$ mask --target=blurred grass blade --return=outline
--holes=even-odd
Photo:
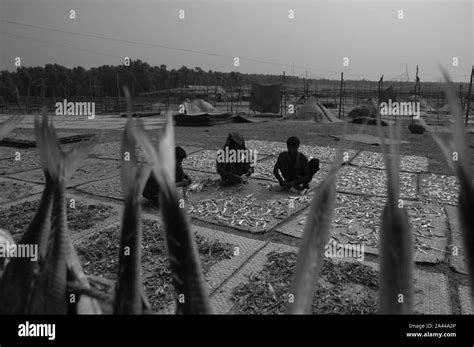
[[[458,214],[461,224],[464,252],[469,273],[471,292],[471,298],[474,302],[474,196],[474,186],[472,168],[470,163],[469,150],[469,144],[463,119],[463,111],[455,92],[453,85],[445,69],[441,68],[445,81],[444,89],[453,118],[454,123],[451,129],[451,139],[445,141],[431,130],[430,132],[444,155],[448,163],[456,175],[460,185]]]
[[[35,314],[64,314],[68,312],[67,290],[68,258],[71,253],[69,236],[67,228],[66,201],[66,188],[67,180],[97,142],[98,138],[76,145],[70,152],[64,153],[60,148],[55,129],[44,112],[41,125],[37,120],[38,129],[36,131],[38,144],[38,148],[44,169],[51,174],[54,189],[53,200],[51,230],[46,255],[41,267],[37,282],[33,291],[32,298],[29,304],[29,312]]]
[[[381,138],[387,175],[387,201],[381,217],[381,223],[379,247],[380,254],[379,285],[379,314],[412,314],[414,302],[413,275],[414,270],[413,253],[413,241],[407,212],[400,199],[399,180],[399,157],[395,141],[400,138],[400,126],[397,127],[397,136],[394,135],[393,127],[390,126],[389,131],[391,140],[390,151],[387,150],[379,118],[378,125],[379,134]]]
[[[151,172],[151,165],[139,166],[135,152],[137,145],[136,139],[137,135],[135,131],[132,118],[130,117],[131,109],[131,98],[127,88],[125,89],[128,117],[124,133],[121,150],[121,174],[124,198],[124,210],[122,218],[121,240],[119,258],[119,265],[117,286],[117,290],[114,303],[114,314],[143,314],[143,309],[142,300],[143,286],[141,272],[142,227],[140,195],[143,188]]]
[[[311,313],[312,303],[319,275],[324,262],[325,247],[329,240],[330,229],[335,206],[336,192],[336,178],[337,172],[342,164],[345,135],[347,132],[347,122],[344,133],[331,169],[324,181],[315,193],[311,203],[310,211],[305,224],[303,237],[298,256],[292,281],[290,293],[293,297],[294,301],[289,301],[286,308],[286,314],[307,314]]]
[[[143,129],[139,131],[137,139],[148,160],[153,166],[153,172],[160,188],[160,206],[164,221],[168,252],[178,314],[208,314],[212,313],[210,302],[202,271],[196,244],[189,219],[184,208],[180,208],[175,183],[175,156],[173,120],[170,112],[168,112],[166,125],[159,137],[157,153]]]

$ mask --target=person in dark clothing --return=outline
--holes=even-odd
[[[293,188],[300,189],[301,185],[303,190],[309,188],[309,183],[313,177],[319,170],[319,159],[314,158],[309,161],[306,156],[298,151],[300,143],[299,139],[296,137],[290,137],[287,141],[287,145],[288,151],[280,153],[274,168],[273,172],[281,187],[289,189]]]
[[[185,173],[182,167],[182,161],[187,157],[185,150],[178,146],[175,149],[176,165],[175,178],[177,187],[185,187],[191,184],[191,180],[189,176]],[[150,201],[155,207],[159,207],[159,185],[155,177],[152,172],[149,178],[142,193],[143,197]]]
[[[234,155],[235,160],[231,160],[224,156],[220,156],[219,154],[230,153],[234,151],[234,154],[246,150],[244,138],[238,133],[230,133],[227,138],[226,142],[221,151],[223,151],[218,154],[216,161],[216,171],[221,177],[221,185],[230,185],[242,183],[247,183],[246,177],[249,177],[253,172],[253,168],[251,167],[249,158],[246,160],[237,160],[237,156]]]

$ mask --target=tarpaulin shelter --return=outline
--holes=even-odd
[[[196,99],[192,100],[186,99],[183,103],[183,104],[185,108],[185,113],[189,115],[199,114],[212,113],[216,113],[217,111],[211,104],[207,102],[202,99]]]
[[[263,113],[279,113],[280,111],[281,92],[282,84],[261,85],[263,84],[252,83],[252,87],[249,107],[251,110]]]
[[[174,115],[174,119],[178,125],[191,126],[206,126],[218,124],[223,122],[227,122],[231,120],[231,116],[229,112],[220,112],[215,109],[212,105],[201,99],[196,99],[192,100],[186,99],[183,103],[185,109],[183,114],[176,112]]]
[[[397,101],[397,95],[393,87],[391,85],[390,87],[382,91],[381,92],[380,98],[379,102],[381,103],[384,102],[388,102],[390,99],[393,102]]]
[[[315,98],[314,97],[310,97],[298,106],[297,104],[296,113],[296,119],[301,120],[312,120],[316,122],[330,123],[331,122],[340,122],[342,121],[338,118]]]

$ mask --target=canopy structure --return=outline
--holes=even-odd
[[[192,100],[186,99],[183,103],[185,110],[185,114],[190,115],[196,115],[207,114],[218,113],[216,109],[209,103],[205,101],[202,99],[196,99]]]
[[[311,96],[298,106],[297,104],[295,119],[302,120],[312,120],[316,122],[330,123],[333,122],[339,122],[343,121],[338,118],[315,98]]]
[[[220,112],[215,109],[212,105],[205,101],[201,99],[197,99],[191,100],[187,99],[183,102],[184,108],[184,113],[174,112],[173,115],[177,125],[190,126],[206,126],[218,124],[222,122],[228,122],[231,116],[229,112]]]

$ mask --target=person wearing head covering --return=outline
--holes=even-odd
[[[177,187],[187,186],[191,184],[191,180],[189,176],[185,173],[182,167],[182,163],[187,155],[184,149],[178,146],[175,149],[176,165],[175,178]],[[159,207],[159,185],[153,173],[151,173],[149,178],[142,193],[143,197],[150,201],[155,207]]]
[[[241,183],[247,183],[246,177],[248,177],[253,173],[253,169],[250,164],[250,159],[244,160],[237,159],[237,155],[246,150],[244,138],[238,133],[234,132],[229,134],[225,144],[222,149],[222,154],[234,152],[235,161],[225,155],[220,158],[219,154],[216,160],[216,171],[221,177],[221,185],[231,185]]]
[[[288,151],[282,152],[279,156],[273,170],[274,175],[277,179],[281,187],[289,189],[294,188],[299,189],[301,185],[303,190],[309,188],[309,183],[312,179],[315,173],[319,171],[319,159],[314,158],[309,161],[305,155],[298,151],[300,143],[299,139],[296,137],[290,137],[287,141],[287,147]]]

